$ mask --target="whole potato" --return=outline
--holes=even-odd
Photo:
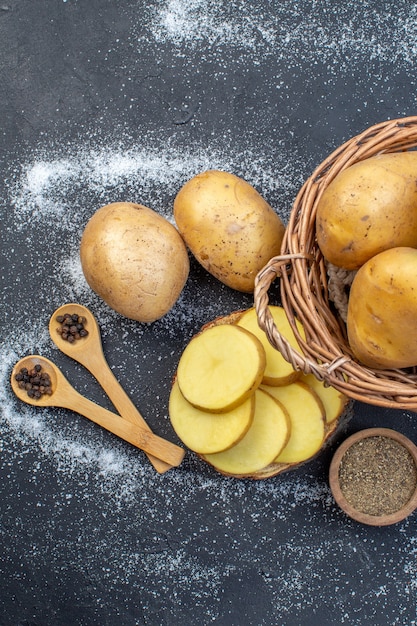
[[[396,247],[380,253],[365,263],[355,275],[351,288],[348,305],[347,326],[349,344],[356,358],[365,365],[374,368],[401,368],[417,365],[417,249],[406,247]]]
[[[164,316],[172,307],[177,300],[186,282],[189,272],[189,259],[185,244],[175,227],[163,217],[147,207],[137,204],[125,202],[120,202],[107,205],[97,210],[90,219],[86,226],[81,239],[80,252],[82,270],[89,285],[109,306],[122,315],[131,319],[142,322],[152,322]]]
[[[348,270],[356,270],[371,257],[387,249],[400,246],[417,247],[417,152],[405,152],[380,155],[363,160],[349,167],[336,176],[324,191],[317,208],[316,221],[317,242],[325,258],[333,264]]]
[[[174,201],[174,215],[177,226],[190,250],[204,268],[227,286],[243,292],[253,292],[255,276],[272,257],[279,254],[284,233],[284,226],[277,214],[250,184],[233,174],[216,170],[209,170],[194,177],[181,188]]]

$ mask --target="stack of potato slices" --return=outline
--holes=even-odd
[[[333,431],[347,404],[347,397],[332,387],[326,386],[312,375],[296,371],[270,343],[258,323],[255,308],[236,312],[207,324],[187,345],[180,358],[169,402],[169,412],[172,426],[183,443],[222,474],[242,478],[265,478],[299,465],[315,456]],[[296,348],[297,342],[283,308],[270,305],[270,310],[278,330]],[[304,332],[300,323],[298,330],[303,337]]]

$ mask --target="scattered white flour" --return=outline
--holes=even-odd
[[[192,0],[188,2],[181,0],[167,0],[161,7],[156,14],[154,22],[151,26],[155,39],[160,42],[167,39],[174,44],[187,44],[195,46],[203,42],[218,46],[224,45],[241,46],[247,48],[252,48],[261,40],[273,43],[275,38],[273,22],[268,23],[268,18],[264,13],[261,20],[254,19],[254,15],[260,9],[249,3],[239,3],[241,10],[238,18],[235,17],[237,2],[229,2],[230,14],[224,3],[204,2],[204,0]]]
[[[349,59],[362,57],[368,61],[375,59],[414,64],[417,51],[416,37],[417,31],[417,7],[408,3],[396,6],[395,10],[389,7],[385,11],[377,10],[371,0],[362,1],[359,11],[352,11],[352,3],[335,5],[332,1],[275,2],[271,12],[268,2],[244,2],[233,0],[224,2],[207,2],[203,0],[168,0],[160,4],[155,13],[151,28],[155,40],[160,43],[169,43],[179,46],[198,47],[203,43],[210,46],[211,51],[216,48],[223,52],[224,46],[243,49],[247,54],[256,55],[264,61],[272,55],[284,59],[291,65],[308,55],[314,54],[314,62],[325,62],[341,70],[348,67]],[[391,32],[391,37],[382,44],[380,33]]]
[[[32,215],[40,215],[53,220],[57,228],[73,229],[73,216],[76,211],[78,223],[82,220],[86,221],[101,204],[113,201],[125,200],[127,187],[131,196],[129,200],[144,204],[159,212],[173,223],[172,200],[182,185],[197,173],[210,169],[222,169],[244,176],[268,201],[277,200],[277,192],[294,194],[301,181],[296,173],[297,157],[290,163],[278,143],[273,146],[274,153],[259,153],[254,146],[227,145],[227,139],[221,148],[215,148],[216,140],[210,148],[195,144],[187,147],[156,145],[156,139],[151,135],[142,139],[144,147],[121,147],[117,144],[98,149],[80,146],[70,146],[67,151],[75,153],[72,158],[51,158],[50,148],[33,153],[31,160],[18,170],[16,183],[11,192],[11,200],[15,213],[16,225],[24,227]],[[290,205],[274,206],[284,220],[288,217]]]

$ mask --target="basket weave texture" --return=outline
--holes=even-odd
[[[405,151],[417,146],[417,116],[383,122],[373,126],[343,144],[319,165],[297,194],[283,241],[280,256],[273,257],[259,273],[255,281],[254,300],[260,326],[266,333],[270,342],[295,368],[307,373],[312,373],[319,379],[335,387],[353,399],[379,406],[417,411],[417,374],[415,370],[373,370],[362,365],[354,359],[347,340],[345,320],[347,297],[347,290],[354,274],[329,266],[324,260],[316,241],[315,218],[318,203],[323,192],[337,174],[355,163],[381,153]],[[295,350],[279,332],[268,309],[269,299],[268,290],[276,277],[280,278],[281,303],[299,344],[299,350]],[[303,324],[306,334],[306,341],[298,334],[295,322],[296,317]]]

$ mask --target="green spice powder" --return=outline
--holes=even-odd
[[[369,515],[378,516],[395,513],[410,500],[417,486],[417,469],[413,457],[404,446],[388,437],[380,436],[372,436],[359,441],[348,448],[343,457],[339,467],[339,480],[341,491],[346,499],[356,510]]]

